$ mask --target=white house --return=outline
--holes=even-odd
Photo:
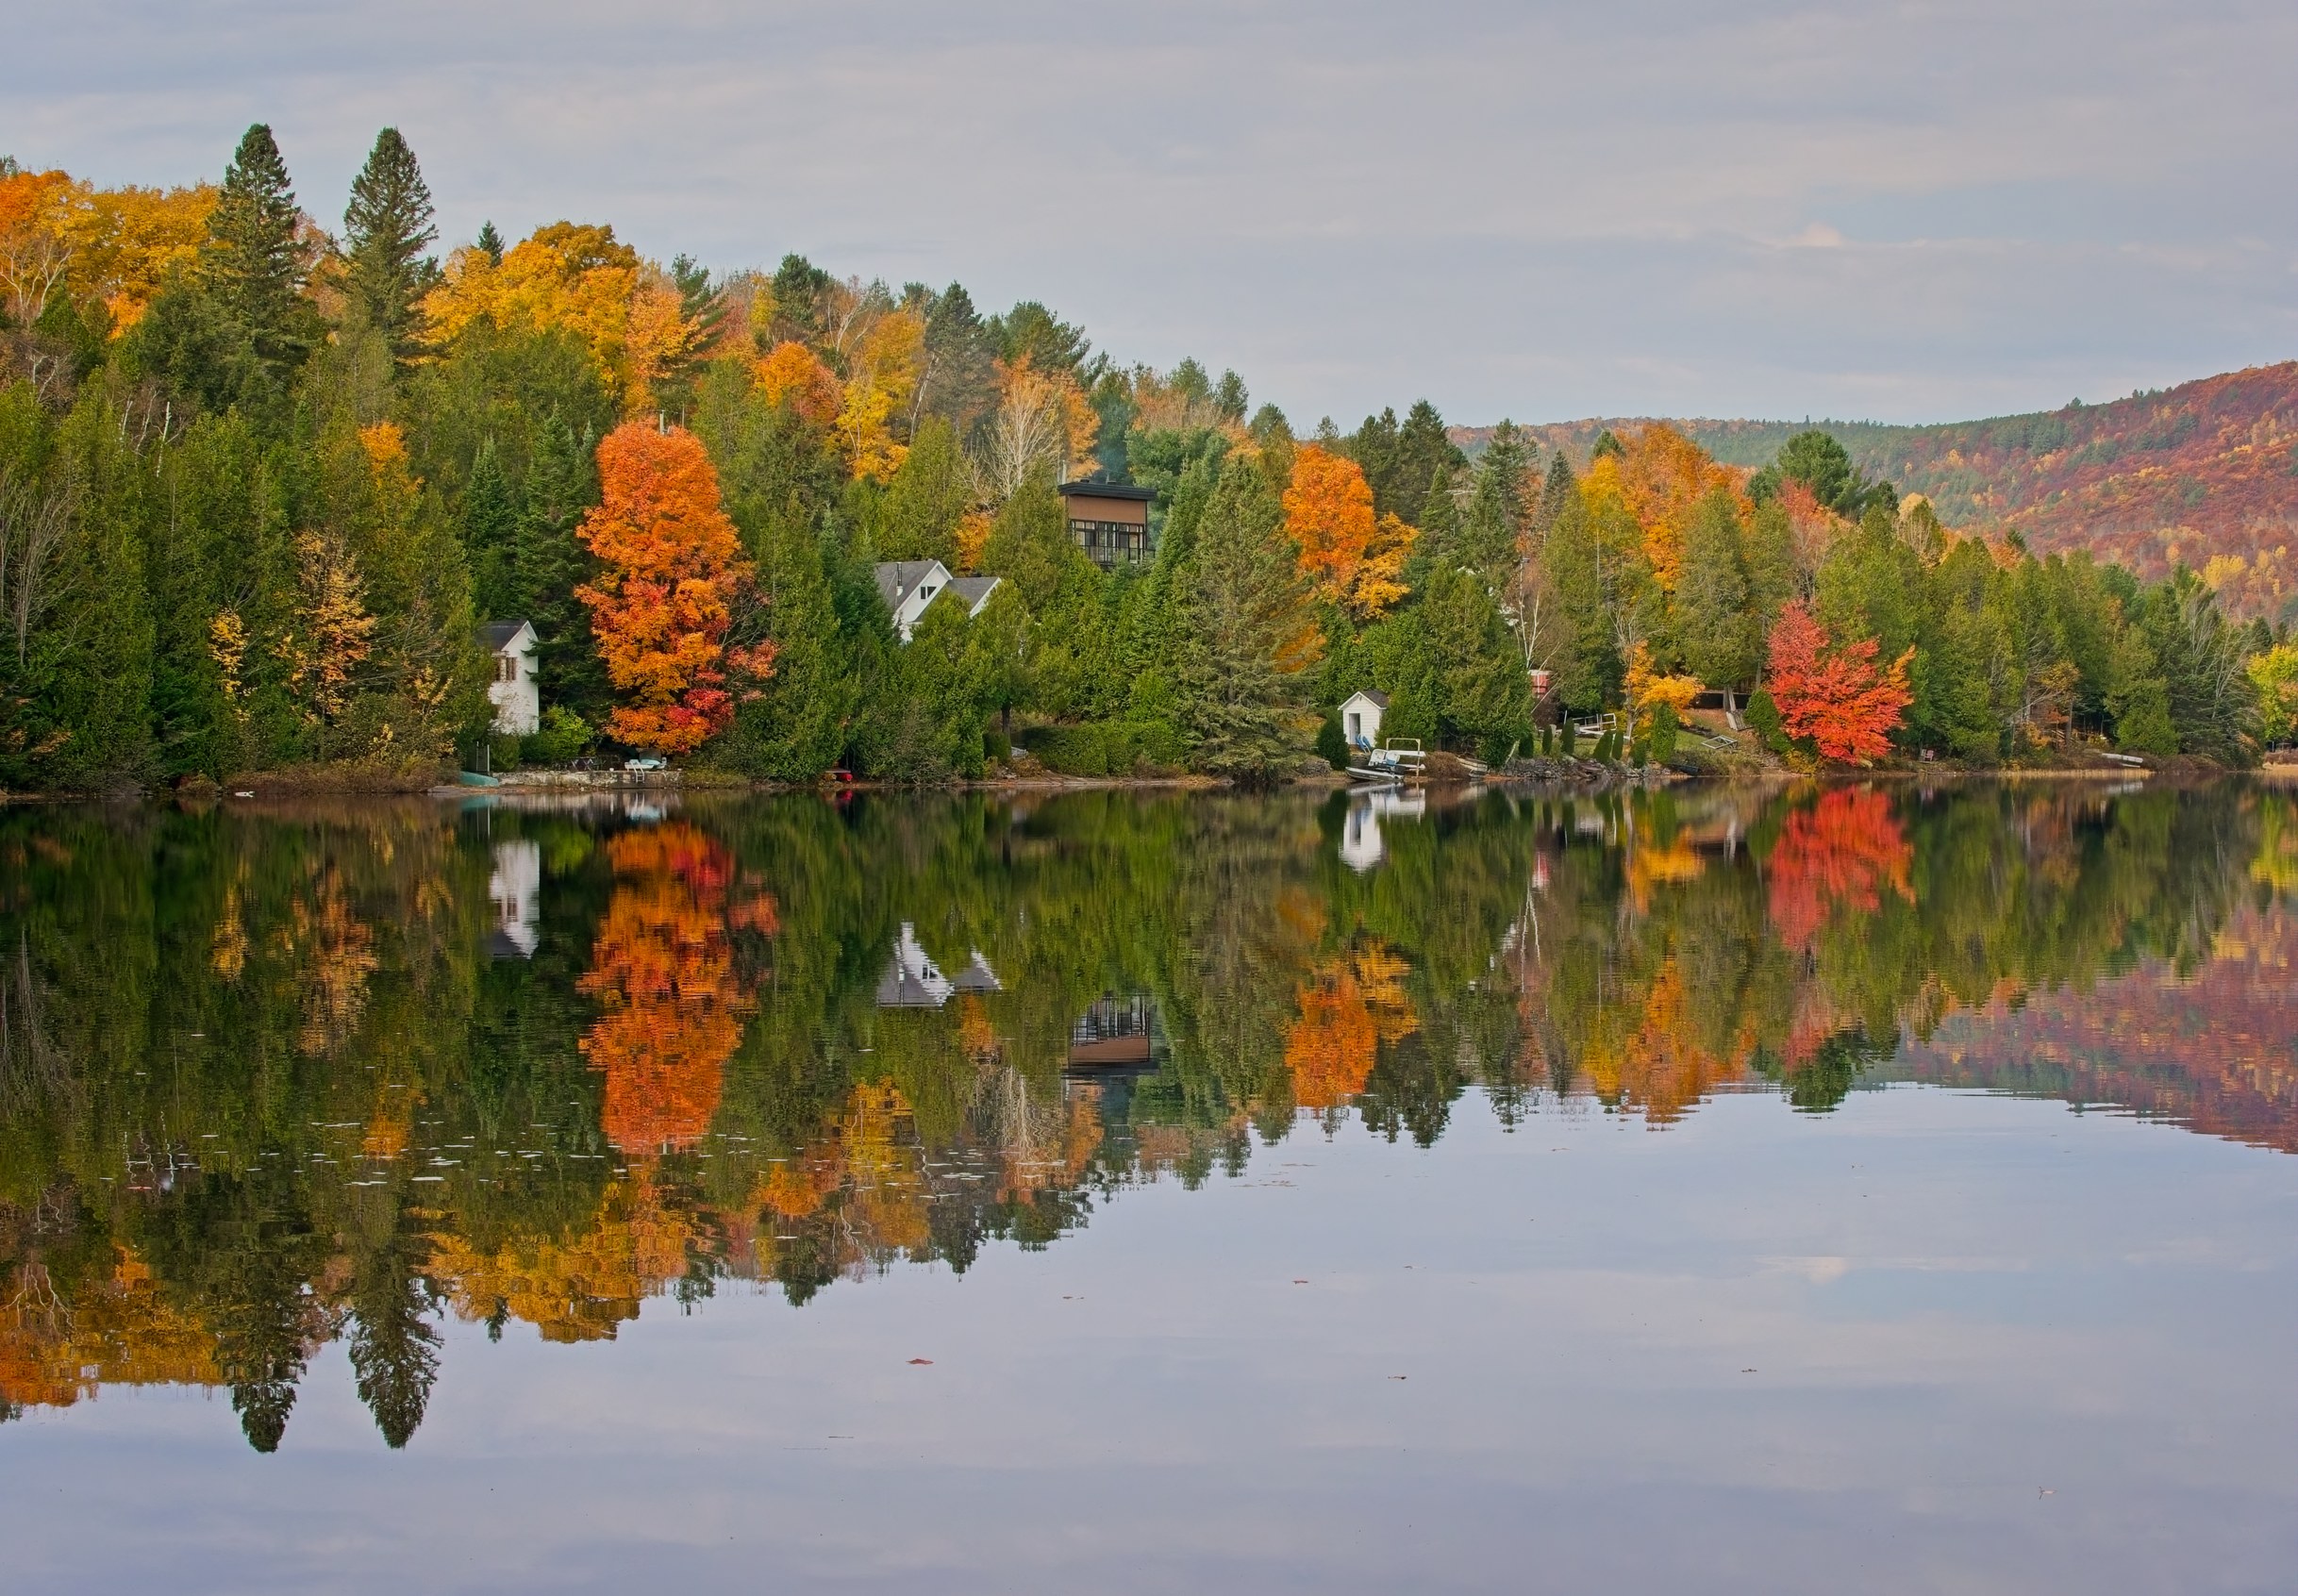
[[[536,654],[540,638],[526,620],[486,623],[478,630],[480,643],[490,656],[492,671],[488,694],[494,707],[493,730],[500,735],[530,736],[540,729],[541,710]]]
[[[978,615],[1002,579],[994,576],[953,577],[940,560],[880,562],[874,569],[876,586],[892,618],[897,635],[904,643],[910,640],[914,627],[933,600],[946,589],[966,605],[969,617]]]
[[[1385,857],[1386,850],[1381,829],[1383,820],[1408,819],[1418,821],[1426,815],[1426,797],[1424,791],[1390,789],[1352,795],[1338,849],[1340,859],[1358,874],[1369,871]]]
[[[532,958],[539,945],[541,856],[539,842],[529,838],[497,840],[492,849],[493,867],[489,885],[489,895],[497,915],[496,928],[489,937],[490,958]]]
[[[1381,722],[1389,704],[1388,694],[1374,690],[1364,690],[1353,694],[1339,707],[1338,712],[1345,742],[1352,753],[1379,746]]]
[[[1001,984],[977,949],[973,951],[968,965],[954,979],[945,975],[918,941],[913,923],[902,923],[890,965],[875,989],[874,1002],[879,1008],[941,1008],[952,995],[963,993],[978,994],[1002,990]]]

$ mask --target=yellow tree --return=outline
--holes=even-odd
[[[1699,445],[1671,426],[1655,423],[1630,437],[1618,459],[1618,478],[1624,503],[1643,533],[1643,554],[1660,589],[1673,594],[1681,562],[1685,535],[1698,503],[1718,487],[1740,496],[1740,512],[1743,517],[1751,511],[1742,494],[1740,472],[1715,462]]]
[[[684,313],[678,289],[666,274],[616,239],[610,226],[558,223],[547,225],[507,252],[498,264],[485,250],[460,249],[450,258],[442,282],[423,302],[433,340],[444,346],[475,324],[504,328],[567,329],[582,340],[628,414],[644,411],[653,401],[653,384],[694,350],[701,329]]]
[[[885,479],[899,466],[908,450],[893,441],[889,419],[907,410],[908,399],[917,383],[924,344],[924,321],[912,312],[897,310],[878,318],[862,338],[849,363],[850,375],[844,387],[837,425],[839,436],[854,476]]]

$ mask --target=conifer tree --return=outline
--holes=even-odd
[[[538,669],[544,695],[598,724],[613,697],[594,644],[589,608],[574,597],[574,589],[589,578],[594,564],[575,535],[584,513],[597,499],[590,448],[564,419],[553,415],[538,427],[510,564],[517,577],[509,612],[531,621],[538,634]]]
[[[206,269],[218,299],[245,334],[264,369],[277,381],[301,363],[314,342],[310,313],[301,297],[308,269],[308,252],[298,235],[299,212],[284,162],[268,125],[257,123],[244,135],[226,172],[210,220]]]
[[[812,781],[839,762],[845,750],[848,722],[858,707],[859,684],[854,668],[865,640],[841,635],[818,532],[794,497],[767,514],[750,540],[765,637],[776,645],[774,671],[739,707],[723,753],[728,763],[758,775],[791,782]]]
[[[1735,708],[1732,696],[1739,686],[1754,677],[1761,662],[1762,637],[1751,601],[1744,545],[1738,508],[1729,490],[1717,488],[1698,504],[1687,532],[1674,602],[1676,636],[1688,669],[1704,682],[1724,692],[1727,712]]]
[[[1228,462],[1197,526],[1191,576],[1183,602],[1184,627],[1175,682],[1181,720],[1202,769],[1249,783],[1270,780],[1307,750],[1314,722],[1302,712],[1303,671],[1312,662],[1317,635],[1275,490],[1256,464],[1241,458]]]
[[[462,541],[472,573],[474,610],[484,621],[523,619],[523,601],[533,590],[517,571],[518,539],[521,519],[513,490],[504,471],[492,438],[483,441],[474,463],[462,504]]]
[[[342,255],[347,266],[347,286],[353,306],[385,341],[395,362],[404,365],[415,350],[420,324],[419,301],[436,280],[439,269],[423,252],[437,237],[432,200],[414,155],[395,127],[382,129],[353,186],[345,213]]]
[[[488,257],[491,263],[499,266],[502,262],[506,247],[503,239],[492,222],[489,220],[483,223],[474,241],[475,248]]]

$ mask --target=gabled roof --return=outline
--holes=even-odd
[[[1385,710],[1390,705],[1389,695],[1377,690],[1364,690],[1351,695],[1351,700],[1343,700],[1344,704],[1357,698],[1362,698],[1373,704],[1375,707]]]
[[[1081,496],[1144,502],[1153,501],[1156,496],[1155,490],[1130,485],[1101,481],[1085,480],[1058,484],[1057,490],[1063,497]]]
[[[1000,584],[1002,577],[992,576],[954,577],[947,584],[949,590],[963,600],[968,607],[969,615],[977,613],[992,592]]]
[[[524,620],[487,622],[476,628],[479,641],[490,653],[501,653],[525,631],[531,631],[531,623]]]
[[[931,574],[941,568],[939,560],[882,561],[874,567],[874,575],[880,594],[890,611],[898,609],[903,601]]]

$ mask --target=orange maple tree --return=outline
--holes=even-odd
[[[772,673],[773,644],[729,651],[724,643],[736,603],[750,592],[750,569],[732,521],[722,510],[718,479],[701,442],[687,432],[632,421],[610,432],[597,450],[603,501],[586,515],[579,535],[607,569],[575,592],[589,608],[610,682],[632,701],[615,708],[608,730],[627,745],[666,755],[690,752],[726,726],[734,713],[735,696],[726,687],[728,673],[757,680]]]
[[[1875,667],[1877,644],[1872,638],[1833,649],[1824,629],[1799,602],[1785,606],[1770,639],[1769,686],[1788,736],[1811,739],[1823,758],[1836,762],[1866,762],[1890,752],[1890,736],[1912,700],[1907,674],[1913,650],[1909,648],[1885,671]]]
[[[602,1013],[580,1041],[585,1058],[607,1076],[602,1126],[618,1148],[634,1155],[691,1145],[705,1133],[719,1101],[724,1064],[739,1044],[753,995],[737,964],[732,932],[748,927],[771,936],[779,926],[772,898],[760,890],[738,901],[732,857],[724,846],[688,823],[673,822],[617,834],[607,846],[618,881],[578,989],[601,1001]]]
[[[1299,549],[1299,565],[1322,598],[1346,608],[1362,621],[1374,618],[1402,597],[1407,590],[1399,576],[1418,531],[1392,514],[1375,516],[1372,490],[1358,463],[1312,442],[1299,447],[1283,500],[1288,532]]]

